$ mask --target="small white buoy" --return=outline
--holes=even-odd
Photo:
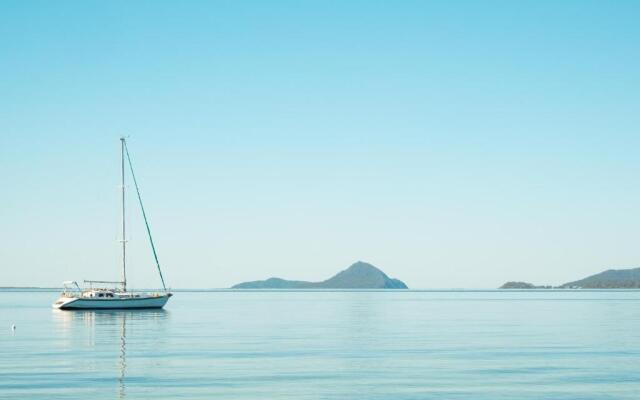
[[[12,331],[15,331],[16,329],[16,325],[14,324],[13,323],[11,327]]]

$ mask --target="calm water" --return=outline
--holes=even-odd
[[[233,292],[177,293],[164,311],[112,312],[67,312],[50,309],[56,292],[0,292],[0,399],[48,398],[81,399],[145,398],[332,399],[364,398],[369,399],[637,399],[640,395],[640,292],[494,292],[352,292]],[[18,327],[13,335],[10,329],[12,323]]]

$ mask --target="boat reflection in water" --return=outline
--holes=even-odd
[[[161,330],[170,315],[165,309],[135,310],[82,310],[71,312],[53,309],[54,320],[60,333],[68,339],[68,349],[88,353],[87,357],[83,358],[83,370],[77,372],[82,373],[104,368],[104,365],[95,365],[99,363],[105,363],[104,359],[117,359],[117,369],[114,373],[118,398],[125,398],[127,378],[127,331],[129,327],[132,341],[129,345],[138,354],[153,350],[153,347],[158,343],[149,343],[143,338],[148,329]],[[115,365],[109,361],[108,364]]]

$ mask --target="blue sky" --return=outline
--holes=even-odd
[[[114,279],[118,277],[118,137],[127,134],[166,277],[172,287],[225,287],[240,281],[276,276],[319,281],[358,260],[368,261],[417,288],[494,287],[513,278],[554,285],[608,268],[639,266],[640,193],[637,182],[640,114],[639,6],[637,2],[565,1],[441,1],[177,2],[5,1],[0,6],[0,222],[0,285],[55,285],[66,279]],[[135,287],[158,283],[138,210],[130,209],[131,282]]]

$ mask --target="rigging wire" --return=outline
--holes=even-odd
[[[132,179],[134,183],[142,213],[149,239],[153,254],[159,274],[163,287],[164,291],[167,291],[164,279],[161,270],[160,265],[149,225],[139,189],[136,178],[134,172],[126,141],[123,140],[125,151],[130,169],[132,175]]]

